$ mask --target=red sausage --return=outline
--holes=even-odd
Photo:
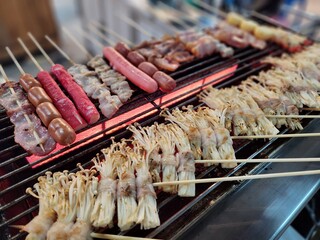
[[[165,73],[161,71],[157,71],[153,76],[153,79],[155,79],[159,85],[161,91],[166,92],[171,92],[176,87],[176,83],[174,79],[173,79],[168,75]]]
[[[103,52],[104,56],[108,59],[110,63],[114,68],[116,70],[126,76],[128,80],[143,90],[149,93],[152,93],[158,90],[158,85],[156,81],[146,74],[134,66],[129,62],[119,53],[113,48],[111,47],[104,47]]]
[[[140,63],[141,65],[141,63],[146,61],[146,60],[140,53],[136,51],[131,51],[133,52],[129,52],[127,56],[127,59],[135,66],[139,66]]]
[[[157,67],[153,64],[149,62],[141,62],[143,63],[139,64],[138,68],[142,71],[148,75],[152,77],[156,71],[158,71]]]
[[[130,49],[126,44],[122,42],[118,42],[115,46],[115,48],[119,53],[125,57],[127,56],[130,51]]]
[[[72,102],[62,91],[55,81],[48,72],[44,71],[40,71],[37,76],[38,79],[42,85],[46,92],[52,100],[54,104],[64,119],[69,123],[72,128],[76,131],[83,128],[87,126],[87,124],[83,118],[81,116]]]
[[[96,122],[100,119],[100,115],[94,104],[92,103],[83,90],[74,80],[73,78],[62,65],[58,64],[56,64],[51,67],[51,71],[52,73],[59,81],[65,89],[68,92],[80,113],[89,124],[92,124]]]
[[[19,82],[20,84],[26,92],[28,92],[30,88],[35,87],[42,87],[40,83],[40,82],[33,78],[33,76],[29,74],[22,74],[19,79]]]
[[[66,121],[61,118],[56,118],[52,120],[48,126],[48,129],[49,133],[56,141],[57,142],[62,145],[69,145],[74,142],[76,138],[76,134],[74,130],[72,128]]]

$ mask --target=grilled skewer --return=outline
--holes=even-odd
[[[62,85],[69,94],[73,100],[79,112],[84,118],[88,124],[92,124],[98,121],[100,117],[100,115],[93,103],[89,99],[85,93],[80,86],[76,83],[72,77],[63,66],[59,64],[55,64],[49,56],[44,50],[39,43],[29,31],[28,35],[44,56],[51,65],[51,72]]]
[[[50,136],[58,143],[62,145],[68,145],[75,141],[76,136],[75,132],[69,124],[64,120],[59,112],[53,104],[51,98],[44,93],[42,97],[38,95],[38,92],[31,90],[33,89],[37,90],[43,86],[40,83],[30,75],[25,73],[23,69],[11,51],[7,46],[6,50],[13,61],[19,70],[21,74],[19,81],[21,85],[28,94],[29,95],[33,92],[37,95],[32,97],[38,100],[36,104],[33,104],[39,117],[43,123],[48,129]],[[39,100],[41,99],[41,103]]]
[[[40,71],[37,75],[37,78],[42,85],[45,90],[52,100],[55,106],[58,110],[62,116],[70,125],[75,131],[79,130],[87,126],[87,124],[81,116],[76,108],[72,102],[62,91],[55,81],[48,72],[43,70],[42,68],[33,56],[29,50],[20,38],[18,38],[18,41],[28,55],[32,61]]]

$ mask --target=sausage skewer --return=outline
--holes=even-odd
[[[81,116],[72,102],[62,91],[55,81],[48,72],[43,70],[43,69],[20,38],[18,38],[18,41],[28,55],[32,61],[40,71],[37,76],[38,79],[41,84],[53,101],[56,107],[63,117],[70,125],[75,131],[79,130],[87,126],[87,124]]]
[[[51,98],[48,96],[44,97],[45,101],[38,104],[33,104],[39,117],[43,123],[48,128],[50,136],[57,142],[62,145],[68,145],[72,143],[76,139],[76,134],[72,127],[64,120],[59,112],[53,104]],[[20,83],[24,89],[30,97],[30,92],[33,88],[37,90],[40,88],[44,91],[41,84],[35,79],[30,75],[25,73],[25,72],[11,51],[7,46],[6,50],[13,61],[17,67],[21,74],[20,79],[19,78]],[[31,87],[35,85],[38,87]],[[37,94],[37,92],[34,93]]]
[[[147,61],[146,60],[141,54],[135,51],[130,51],[128,46],[127,49],[128,49],[127,53],[123,52],[124,51],[119,51],[119,44],[123,46],[126,44],[119,42],[121,43],[115,44],[115,49],[127,59],[134,65],[143,72],[154,79],[158,84],[160,88],[163,92],[170,92],[176,87],[176,83],[174,79],[173,79],[168,75],[162,71],[159,71],[159,70],[154,64]],[[89,29],[91,30],[108,43],[112,41],[105,36],[98,28],[92,27],[90,24]],[[108,28],[103,28],[106,29]]]
[[[111,95],[109,89],[105,83],[102,84],[97,75],[98,73],[89,70],[87,66],[79,64],[75,64],[67,54],[51,39],[47,36],[45,36],[48,41],[65,57],[66,57],[73,66],[68,69],[68,71],[74,78],[77,83],[81,86],[88,96],[98,100],[100,104],[99,107],[104,116],[111,118],[118,110],[123,104],[122,101],[124,102],[128,100],[132,95],[132,91],[128,85],[125,93],[123,90],[119,95]],[[81,43],[75,40],[74,43],[88,56],[92,56],[85,48]]]
[[[34,129],[32,132],[36,140],[41,148],[41,149],[44,153],[45,151],[44,147],[40,140],[40,138],[38,134]],[[0,70],[1,74],[6,82],[7,83],[9,84],[9,80],[1,64],[0,66]],[[28,124],[31,124],[31,121],[29,117],[25,112],[23,115],[26,120],[27,120]],[[14,95],[16,94],[15,90],[11,87],[9,87],[11,94]],[[21,108],[21,104],[18,98],[16,100],[17,105]]]
[[[44,50],[39,43],[29,31],[28,35],[42,53],[51,65],[51,72],[59,81],[67,91],[73,100],[74,103],[80,113],[89,124],[92,124],[98,121],[100,117],[99,113],[94,105],[87,96],[81,87],[77,84],[73,78],[61,64],[55,64],[49,56]]]

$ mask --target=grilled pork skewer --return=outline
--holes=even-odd
[[[75,131],[79,130],[87,126],[87,124],[81,116],[76,108],[72,102],[62,91],[55,81],[48,72],[44,71],[42,68],[33,56],[29,50],[20,38],[18,38],[18,41],[28,55],[32,61],[40,71],[37,75],[37,78],[51,99],[52,99],[53,103],[58,110],[62,116],[70,125]]]
[[[106,63],[102,56],[98,55],[94,57],[91,56],[89,61],[87,64],[88,67],[93,69],[96,73],[99,78],[104,84],[106,87],[110,88],[110,91],[115,95],[111,97],[117,97],[121,101],[119,105],[122,103],[126,103],[131,97],[133,92],[125,76],[124,76],[117,71],[111,68],[111,66]],[[78,31],[86,38],[94,43],[99,47],[103,48],[104,46],[99,42],[94,39],[89,37],[86,33]],[[68,30],[64,28],[64,32],[75,42],[77,46],[82,45],[78,41]],[[85,49],[83,45],[81,49]]]
[[[14,136],[15,134],[15,141],[26,150],[36,155],[45,155],[52,151],[55,147],[56,143],[52,137],[49,134],[47,129],[41,125],[40,119],[34,114],[34,109],[29,102],[24,94],[22,90],[17,83],[10,82],[1,64],[0,67],[0,71],[2,75],[6,82],[1,85],[0,103],[6,110],[11,122],[15,125]]]

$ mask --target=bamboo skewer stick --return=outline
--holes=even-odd
[[[201,0],[197,0],[196,2],[195,0],[195,3],[212,13],[214,13],[219,16],[224,17],[228,16],[227,15],[227,13],[210,5],[206,3]]]
[[[315,111],[320,111],[320,108],[315,108],[307,107],[305,108],[301,108],[301,110]]]
[[[146,36],[152,38],[153,36],[152,34],[147,31],[141,26],[129,18],[126,18],[128,17],[122,15],[121,17],[117,15],[118,18],[134,28]]]
[[[214,163],[272,163],[279,163],[298,162],[320,162],[320,158],[278,158],[276,159],[229,159],[231,160],[224,159],[220,160],[216,159],[195,160],[196,165],[197,164]]]
[[[5,47],[5,48],[8,54],[13,61],[16,66],[21,74],[26,74],[19,62],[18,62],[16,58],[8,46]]]
[[[88,25],[88,27],[91,31],[97,35],[102,39],[108,43],[110,45],[115,45],[115,41],[114,43],[111,39],[109,39],[102,33],[101,33],[99,29],[93,25]],[[81,34],[85,37],[89,37],[87,35],[82,32],[79,34]],[[92,41],[94,40],[96,39],[92,39]],[[100,41],[99,44],[101,44]],[[91,41],[91,38],[90,39]]]
[[[38,134],[35,130],[33,130],[33,134],[37,141],[43,152],[45,152],[44,146],[43,145],[40,140],[40,138]],[[0,66],[0,70],[1,74],[6,82],[9,83],[9,80],[1,64]],[[29,124],[31,124],[31,121],[29,117],[25,112],[24,115],[24,116],[28,123]],[[14,95],[16,94],[15,90],[11,87],[9,87],[11,94]],[[21,104],[19,100],[17,99],[16,98],[16,103],[17,103],[20,108],[21,106]]]
[[[22,38],[17,38],[18,41],[24,50],[30,58],[31,60],[35,65],[38,69],[39,71],[43,71],[43,69],[38,62],[31,53],[27,47],[21,39]]]
[[[156,240],[158,239],[148,238],[135,237],[127,236],[117,235],[105,234],[92,232],[90,235],[91,235],[91,237],[95,238],[115,240]]]
[[[264,115],[265,117],[270,118],[320,118],[320,115]]]
[[[93,57],[81,43],[71,34],[69,30],[64,27],[62,27],[63,32],[71,39],[72,39],[75,44],[90,58],[94,58]]]
[[[28,33],[27,33],[29,37],[30,37],[33,42],[44,56],[51,65],[53,66],[55,65],[53,61],[45,51],[39,43],[35,38],[29,31]]]
[[[100,23],[100,22],[95,21],[91,21],[91,24],[97,28],[98,28],[102,29],[106,31],[110,34],[114,36],[127,44],[132,46],[135,45],[133,42],[128,39],[125,38],[113,30],[109,28],[108,28]]]
[[[286,138],[303,137],[320,137],[320,133],[298,133],[296,134],[290,134],[272,135],[261,135],[243,136],[231,136],[231,139],[259,139],[276,138]]]
[[[50,43],[51,44],[59,51],[61,55],[67,59],[72,65],[73,65],[77,64],[71,59],[69,55],[58,46],[48,35],[45,35],[45,37]]]
[[[206,183],[224,182],[231,181],[241,181],[245,180],[262,179],[277,178],[281,177],[302,176],[313,175],[320,174],[320,170],[307,170],[309,171],[304,171],[284,172],[280,173],[260,174],[256,175],[238,176],[225,177],[213,178],[199,179],[191,180],[173,181],[163,182],[159,182],[153,183],[153,186],[157,187],[161,186],[170,185],[189,184]]]

